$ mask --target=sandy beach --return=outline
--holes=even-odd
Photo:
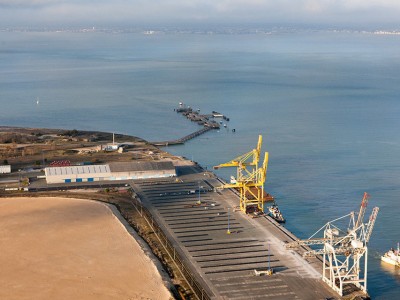
[[[92,201],[66,198],[0,198],[0,299],[158,299],[170,299],[171,295],[165,285],[155,265],[106,204]]]

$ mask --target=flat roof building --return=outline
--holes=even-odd
[[[49,167],[45,169],[46,180],[48,184],[57,183],[85,182],[89,182],[111,180],[118,180],[141,179],[153,178],[172,177],[176,176],[176,171],[174,165],[170,161],[156,162],[145,162],[140,161],[136,162],[117,162],[108,164],[100,165],[69,166],[65,167]]]
[[[151,178],[172,177],[176,176],[176,172],[175,167],[170,161],[158,162],[151,162],[137,161],[135,162],[117,162],[109,164],[112,175],[118,180],[129,179],[140,179]]]
[[[49,167],[45,168],[45,172],[46,178],[47,183],[59,183],[82,182],[89,182],[96,181],[107,180],[111,175],[110,169],[108,165],[85,165],[81,166],[76,166],[54,167]]]

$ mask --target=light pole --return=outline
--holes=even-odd
[[[227,234],[228,234],[232,233],[230,231],[230,208],[228,208],[228,225]]]
[[[21,169],[18,169],[19,175],[19,186],[18,190],[22,189],[21,188]]]
[[[200,193],[200,180],[198,183],[198,202],[196,202],[200,205],[201,204]]]
[[[267,275],[271,276],[273,274],[273,270],[270,265],[270,255],[271,257],[270,250],[270,245],[268,242],[268,269],[266,273]]]

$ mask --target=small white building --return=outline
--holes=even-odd
[[[11,165],[0,165],[0,174],[6,174],[11,173]]]
[[[117,151],[120,146],[119,144],[108,144],[106,145],[101,145],[101,150],[108,152]]]

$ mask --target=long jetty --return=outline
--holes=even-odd
[[[183,137],[179,139],[175,140],[166,141],[156,142],[152,142],[153,145],[158,146],[165,146],[174,145],[183,144],[188,141],[209,131],[213,129],[210,127],[205,127],[201,129]]]

